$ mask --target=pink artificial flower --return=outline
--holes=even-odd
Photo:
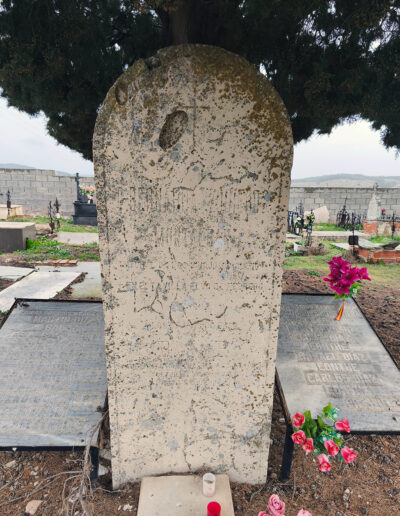
[[[347,419],[342,419],[344,420],[340,420],[335,423],[335,428],[339,431],[343,431],[348,433],[350,432],[350,428],[349,423]]]
[[[307,454],[314,449],[313,443],[313,439],[311,438],[307,438],[305,442],[305,443],[302,444],[302,447],[303,449],[306,453]]]
[[[259,512],[258,516],[270,516],[264,511],[260,511],[262,512]]]
[[[346,463],[350,463],[354,461],[356,459],[357,455],[357,453],[353,450],[346,446],[342,448],[341,453],[342,456]]]
[[[292,434],[292,441],[298,444],[302,444],[306,442],[306,437],[305,433],[301,430],[300,430]]]
[[[305,510],[304,511],[303,509],[298,512],[297,516],[312,516],[312,515],[309,511]]]
[[[285,506],[285,502],[281,501],[278,495],[273,494],[270,498],[268,504],[268,511],[270,512],[270,516],[284,516]]]
[[[324,442],[324,445],[328,453],[328,455],[332,456],[336,456],[339,452],[339,448],[336,444],[332,439],[329,440]]]
[[[296,413],[293,418],[293,423],[295,427],[300,428],[304,423],[305,419],[304,415],[300,413]]]
[[[318,457],[319,470],[323,472],[327,472],[330,471],[332,466],[331,465],[328,458],[325,454],[320,454]]]

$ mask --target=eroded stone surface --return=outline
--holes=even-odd
[[[315,209],[314,212],[315,219],[315,223],[328,223],[329,221],[329,211],[327,207],[328,206],[322,206],[320,207]]]
[[[254,483],[263,482],[266,477],[281,286],[281,272],[292,157],[292,134],[283,103],[266,78],[240,57],[215,47],[189,45],[164,49],[153,60],[137,61],[112,87],[100,111],[94,135],[94,152],[100,245],[102,261],[106,346],[108,371],[114,486],[149,475],[193,471],[201,468],[228,473],[233,480]]]

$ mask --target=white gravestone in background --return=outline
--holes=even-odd
[[[98,116],[94,137],[94,154],[102,268],[114,486],[149,475],[202,469],[228,473],[233,481],[261,483],[266,478],[280,304],[282,266],[292,158],[292,135],[285,107],[270,83],[241,57],[214,47],[190,45],[163,49],[154,58],[139,61],[126,71],[110,90]]]
[[[379,183],[375,183],[373,189],[373,193],[371,199],[370,199],[367,211],[367,221],[376,221],[381,215],[381,202],[377,194],[378,184]]]

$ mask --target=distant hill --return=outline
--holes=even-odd
[[[379,187],[390,188],[400,187],[400,176],[368,176],[361,174],[333,174],[331,175],[324,175],[313,177],[292,180],[292,186],[305,187],[371,187],[376,183],[378,183]]]
[[[0,169],[30,169],[34,170],[34,167],[33,167],[22,165],[11,163],[7,163],[5,164],[0,164]]]
[[[13,169],[34,170],[38,170],[34,167],[11,163],[1,164],[0,162],[0,169]],[[75,176],[75,172],[70,172],[60,171],[56,170],[55,173],[56,176]],[[92,174],[88,173],[87,174],[81,173],[81,177],[93,177],[93,172]],[[51,170],[53,169],[48,169]]]

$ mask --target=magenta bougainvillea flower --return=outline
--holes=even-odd
[[[346,261],[340,256],[334,258],[327,262],[330,268],[330,274],[323,280],[329,282],[331,288],[335,291],[338,296],[349,295],[353,295],[355,294],[353,286],[360,281],[365,280],[370,280],[366,267],[360,268],[356,266],[352,267],[350,262]]]
[[[356,266],[352,267],[350,262],[346,261],[340,256],[334,258],[327,262],[330,268],[330,274],[323,279],[328,282],[330,286],[335,292],[335,298],[343,298],[343,302],[335,319],[339,321],[342,317],[344,306],[345,297],[353,297],[361,290],[361,281],[366,280],[370,280],[366,267],[360,268]]]

